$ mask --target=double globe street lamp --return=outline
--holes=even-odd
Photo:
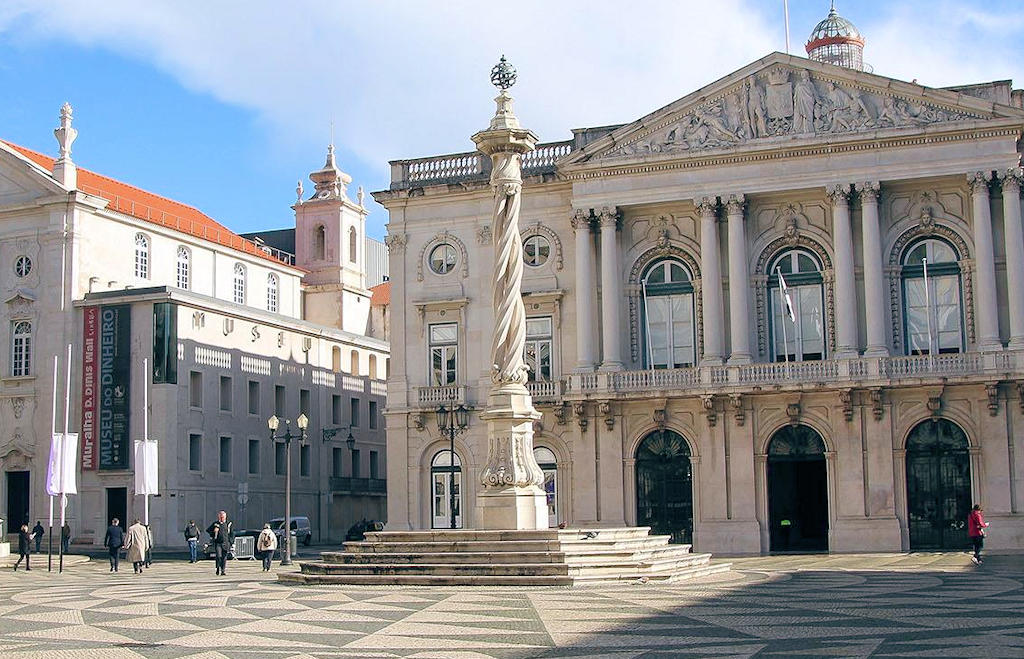
[[[467,429],[469,421],[469,411],[464,405],[460,404],[456,407],[456,401],[453,395],[449,400],[448,406],[442,405],[436,410],[437,424],[442,436],[447,436],[450,450],[449,455],[448,485],[450,526],[451,529],[457,529],[456,518],[455,471],[456,460],[454,446],[455,436]]]
[[[283,558],[280,564],[284,566],[291,565],[291,539],[290,496],[291,492],[290,445],[293,440],[299,440],[300,444],[305,444],[307,436],[308,419],[305,414],[300,414],[295,421],[299,432],[291,431],[290,426],[291,420],[284,419],[285,427],[284,432],[278,433],[281,420],[275,414],[268,419],[268,425],[270,432],[270,439],[274,442],[281,441],[285,444],[286,462],[285,508],[284,529],[284,549]]]

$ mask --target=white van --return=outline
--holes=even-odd
[[[306,516],[291,516],[290,523],[291,534],[295,536],[297,542],[301,542],[304,546],[309,546],[312,540],[312,532],[309,518]],[[269,521],[270,527],[279,537],[279,544],[283,543],[283,535],[284,517],[280,518],[275,518]]]

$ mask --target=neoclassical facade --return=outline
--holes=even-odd
[[[629,124],[575,130],[573,140],[543,144],[525,156],[522,222],[529,386],[543,418],[536,424],[535,453],[547,477],[551,525],[649,525],[705,552],[748,553],[788,550],[860,551],[963,548],[968,506],[980,501],[993,523],[992,548],[1019,547],[1024,541],[1024,242],[1021,209],[1022,94],[1007,82],[940,90],[776,52]],[[468,152],[392,163],[392,186],[374,197],[388,208],[392,288],[392,368],[388,388],[389,529],[425,528],[474,525],[473,508],[487,448],[484,423],[476,416],[487,400],[491,327],[491,193],[487,158]],[[469,407],[469,426],[457,432],[454,458],[437,423],[438,407]]]

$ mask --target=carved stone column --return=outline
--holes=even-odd
[[[591,234],[591,222],[588,211],[577,209],[571,220],[575,235],[575,283],[577,360],[575,370],[579,372],[593,371],[596,361],[596,352],[594,343],[595,327],[595,266]]]
[[[989,188],[990,173],[985,172],[976,172],[967,175],[972,198],[975,251],[975,280],[976,284],[975,297],[975,317],[977,324],[977,347],[979,351],[999,351],[1002,347],[999,338],[993,241]]]
[[[858,185],[862,209],[862,243],[864,266],[865,309],[867,340],[866,357],[877,357],[889,355],[887,336],[887,310],[879,216],[879,205],[878,201],[880,186],[878,182],[866,182]]]
[[[701,266],[704,350],[702,363],[710,365],[722,364],[723,355],[724,308],[722,296],[721,273],[719,250],[719,242],[715,199],[706,197],[697,203],[697,209],[701,219]]]
[[[744,198],[742,194],[731,195],[726,205],[728,220],[729,288],[731,353],[729,364],[746,364],[752,361],[750,341],[749,280],[744,222]]]
[[[614,208],[604,207],[598,217],[601,234],[601,257],[602,269],[601,273],[602,293],[601,299],[602,319],[602,336],[603,358],[600,371],[614,371],[623,369],[622,350],[622,334],[620,330],[622,315],[623,284],[619,264],[619,250],[617,242],[618,214]]]
[[[835,291],[836,358],[841,359],[855,358],[857,354],[857,301],[854,274],[854,253],[847,185],[837,185],[827,192],[832,201],[833,229],[833,247],[835,259]]]
[[[1009,348],[1020,349],[1024,348],[1024,274],[1024,229],[1022,219],[1020,198],[1022,179],[1022,168],[1013,168],[1001,175],[1004,223],[1004,233],[1007,275],[1010,333]]]
[[[494,189],[493,226],[495,258],[493,280],[494,327],[491,356],[492,385],[486,409],[479,417],[488,424],[488,457],[481,475],[481,489],[476,501],[476,522],[479,528],[521,530],[547,528],[548,523],[542,473],[533,455],[533,425],[542,415],[534,409],[531,397],[526,387],[527,369],[523,359],[525,343],[525,311],[521,294],[523,267],[522,243],[518,225],[522,194],[521,155],[536,148],[537,136],[521,127],[513,112],[512,99],[508,92],[515,80],[515,70],[502,59],[492,72],[491,80],[501,91],[496,99],[497,111],[488,128],[471,137],[477,147],[492,159],[491,183]]]

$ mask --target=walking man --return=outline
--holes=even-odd
[[[217,520],[208,527],[207,532],[210,536],[215,553],[216,574],[222,576],[226,574],[226,564],[228,553],[231,549],[233,542],[233,529],[232,524],[227,518],[226,512],[222,510],[217,513]]]
[[[61,530],[61,550],[63,554],[69,554],[69,547],[71,536],[71,528],[68,522],[66,520]]]
[[[263,529],[257,539],[257,548],[261,553],[263,567],[263,571],[269,571],[274,554],[277,548],[277,538],[276,534],[271,528],[270,523],[265,523]]]
[[[18,567],[23,559],[25,562],[25,567],[26,571],[30,571],[30,567],[31,535],[29,531],[27,522],[20,527],[18,535],[18,544],[19,556],[18,560],[14,565],[14,571],[17,571]]]
[[[986,533],[985,529],[990,525],[984,521],[983,510],[980,504],[975,504],[968,516],[968,534],[973,544],[974,554],[972,558],[973,563],[978,564],[982,564],[981,553]]]
[[[41,523],[38,519],[36,524],[32,530],[33,537],[35,541],[35,552],[40,554],[41,550],[41,544],[43,536],[45,532],[44,528]]]
[[[140,523],[140,520],[135,519],[132,524],[127,530],[127,535],[124,545],[126,552],[126,559],[132,563],[135,574],[143,572],[143,566],[148,548],[148,532],[145,526]]]
[[[189,549],[190,559],[189,563],[196,563],[198,559],[198,544],[200,537],[200,532],[194,521],[195,520],[190,520],[184,530],[184,536]]]
[[[118,572],[119,553],[124,543],[124,530],[120,527],[118,518],[113,518],[106,532],[104,540],[104,546],[108,548],[109,554],[110,572]]]

